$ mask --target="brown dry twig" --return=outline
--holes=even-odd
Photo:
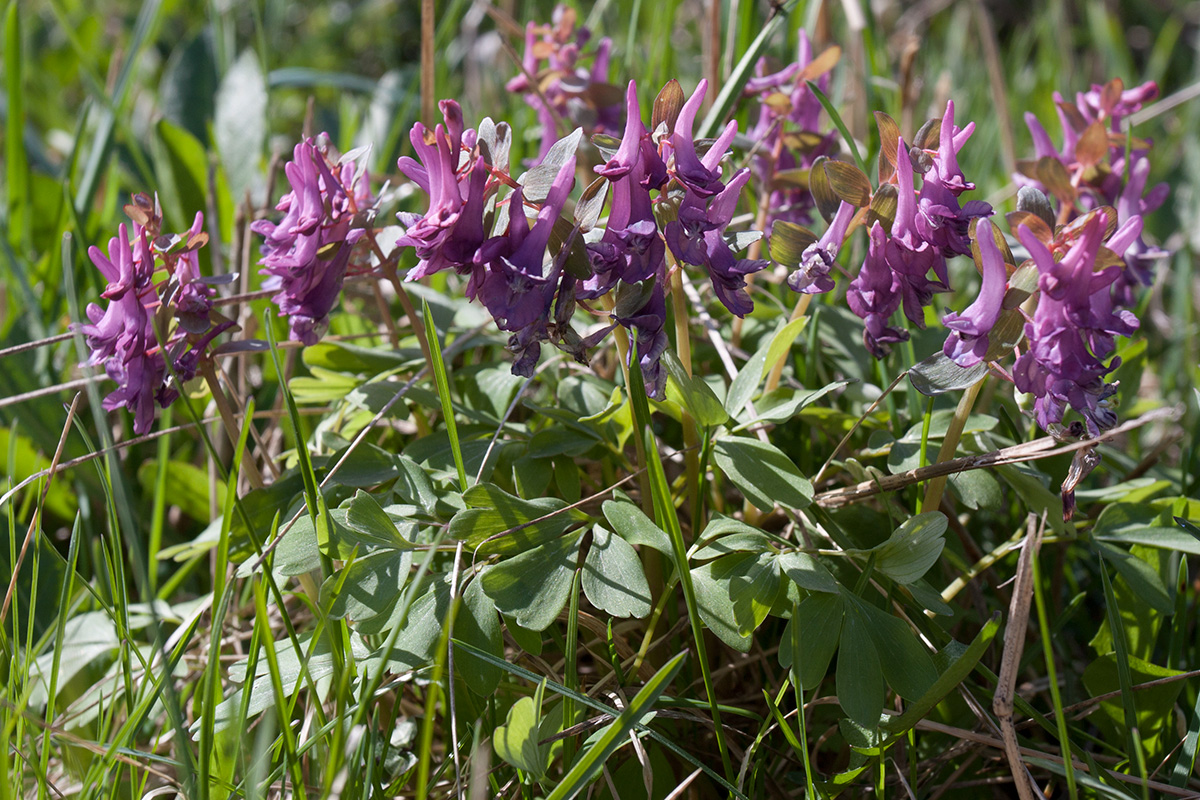
[[[1175,406],[1156,409],[1116,427],[1096,437],[1062,445],[1049,436],[987,453],[963,457],[853,485],[820,493],[814,500],[823,508],[838,508],[860,501],[877,494],[899,490],[909,485],[937,477],[978,469],[1047,458],[1108,442],[1127,432],[1154,422],[1177,422],[1183,415],[1182,407]]]

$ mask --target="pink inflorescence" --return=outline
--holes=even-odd
[[[431,132],[418,123],[410,135],[419,160],[401,158],[399,168],[431,198],[426,214],[400,213],[405,232],[399,243],[415,248],[420,263],[407,275],[410,281],[448,268],[468,277],[466,295],[486,306],[501,329],[510,333],[509,347],[515,354],[514,373],[532,375],[543,342],[549,341],[582,361],[588,349],[619,324],[631,329],[648,393],[661,398],[667,377],[659,359],[667,346],[665,298],[668,248],[678,262],[705,268],[717,297],[733,313],[742,317],[754,308],[746,288],[746,276],[765,267],[766,261],[739,259],[725,236],[740,194],[750,177],[749,169],[738,170],[727,182],[722,179],[721,161],[737,130],[731,121],[702,155],[698,153],[692,130],[707,86],[703,82],[679,108],[673,127],[654,137],[642,121],[634,83],[626,91],[626,121],[622,138],[607,162],[595,168],[611,188],[611,205],[604,229],[581,245],[591,274],[582,276],[564,266],[570,244],[550,242],[575,183],[576,160],[571,137],[549,150],[518,183],[507,176],[507,166],[488,163],[491,146],[481,142],[479,132],[465,128],[457,102],[442,101],[443,123]],[[597,299],[614,293],[609,325],[584,339],[569,326],[577,302]],[[500,186],[517,184],[515,190],[485,216],[485,206]],[[669,206],[673,213],[660,225],[659,210]],[[526,208],[536,213],[531,224]]]
[[[562,127],[580,126],[587,135],[597,134],[616,135],[621,129],[621,110],[619,90],[607,83],[612,42],[608,37],[601,37],[594,52],[584,53],[591,38],[590,29],[576,26],[576,11],[568,6],[558,5],[554,11],[552,25],[540,25],[530,22],[526,27],[522,72],[507,82],[509,92],[523,93],[527,103],[537,111],[542,130],[542,141],[538,159],[544,158],[559,135],[567,133]],[[589,57],[591,61],[590,69],[581,63]]]
[[[278,291],[272,299],[281,315],[289,318],[290,338],[308,345],[315,344],[328,324],[328,315],[337,303],[354,247],[365,233],[355,216],[368,212],[375,202],[369,188],[369,177],[352,161],[342,164],[331,161],[331,152],[324,134],[315,141],[310,138],[296,145],[293,160],[284,166],[291,190],[280,199],[275,209],[284,212],[284,217],[277,223],[265,219],[254,222],[250,229],[266,238],[262,246],[262,273],[269,276],[263,284],[264,288]]]
[[[85,311],[90,322],[80,327],[90,352],[89,365],[103,364],[108,377],[119,385],[102,402],[106,411],[124,407],[134,414],[134,432],[145,434],[153,423],[155,403],[165,408],[179,396],[179,384],[193,378],[209,342],[234,324],[222,318],[214,321],[212,307],[213,290],[199,274],[198,250],[207,240],[199,212],[190,230],[180,235],[156,235],[162,222],[147,197],[139,196],[128,209],[147,224],[133,222],[132,237],[126,224],[120,224],[118,235],[109,241],[107,255],[95,246],[89,248],[89,257],[109,283],[101,296],[109,302],[106,308],[92,302]],[[165,269],[165,277],[155,283],[155,273]]]

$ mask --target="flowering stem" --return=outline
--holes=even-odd
[[[643,512],[652,519],[654,518],[653,498],[650,489],[649,476],[644,468],[646,464],[646,451],[640,435],[633,435],[637,460],[639,486]],[[627,329],[619,323],[614,332],[614,336],[621,370],[623,375],[626,393],[630,393],[629,352],[628,336]],[[610,292],[602,297],[602,303],[610,313],[615,306],[615,300]]]
[[[411,328],[417,339],[426,363],[432,364],[432,355],[429,343],[424,327],[420,322],[418,315],[410,297],[398,277],[394,265],[385,266],[385,273],[392,285],[409,319]]]
[[[788,352],[781,354],[778,360],[772,365],[764,387],[764,394],[772,391],[778,387],[785,366],[788,358]],[[813,298],[813,294],[801,294],[789,318],[789,322],[802,318],[806,313]]]
[[[772,132],[776,139],[763,181],[755,222],[755,230],[763,232],[764,236],[751,244],[747,255],[748,259],[755,260],[761,257],[764,242],[771,197],[771,184],[774,178],[775,166],[782,152],[783,140],[781,133],[782,119],[776,122]],[[735,317],[732,324],[732,341],[735,346],[740,345],[742,330],[744,323],[744,317]],[[746,276],[747,289],[753,284],[756,272]]]
[[[691,353],[687,303],[682,282],[682,268],[677,265],[671,273],[671,292],[676,332],[676,347],[678,356],[689,377],[693,375]],[[700,489],[699,450],[699,437],[696,421],[686,408],[682,408],[682,422],[689,501],[689,508],[698,509],[698,493]],[[701,525],[700,519],[692,519],[693,536]]]
[[[393,350],[399,350],[399,337],[386,300],[378,283],[374,283],[372,287],[375,300],[385,327],[388,333],[390,344]]]
[[[986,376],[967,389],[960,400],[939,451],[936,464],[951,460],[957,450],[966,421],[987,378]],[[943,475],[934,478],[929,482],[924,499],[920,508],[921,512],[938,510],[949,475]]]
[[[201,359],[198,369],[208,385],[228,436],[232,445],[237,446],[239,427],[235,413],[218,380],[212,361],[208,359]],[[263,479],[252,457],[248,453],[243,459],[241,465],[243,471],[252,488],[258,489],[264,486]]]

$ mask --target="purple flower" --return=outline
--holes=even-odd
[[[960,207],[957,197],[965,191],[974,189],[974,184],[966,181],[957,162],[957,152],[975,129],[973,121],[961,130],[954,126],[954,105],[949,101],[941,124],[939,148],[931,159],[932,165],[924,177],[917,203],[917,212],[914,219],[915,228],[922,238],[936,247],[945,255],[970,255],[968,231],[971,220],[992,215],[992,207],[984,201],[973,200]],[[911,161],[902,153],[897,158]]]
[[[1059,262],[1051,252],[1025,225],[1017,231],[1038,269],[1040,294],[1037,308],[1025,329],[1029,348],[1018,357],[1012,374],[1018,390],[1035,394],[1035,412],[1039,425],[1045,429],[1061,421],[1068,405],[1083,416],[1092,436],[1116,424],[1116,414],[1107,401],[1117,389],[1103,379],[1120,363],[1117,358],[1108,367],[1103,363],[1112,353],[1114,335],[1129,335],[1139,324],[1129,311],[1113,311],[1109,288],[1121,269],[1114,266],[1096,272],[1095,267],[1106,221],[1104,212],[1094,213],[1086,220]],[[1140,233],[1140,219],[1119,229],[1108,242],[1117,247],[1125,246]]]
[[[591,32],[585,27],[576,28],[576,11],[562,4],[555,8],[552,25],[538,25],[531,22],[526,26],[525,51],[522,60],[522,73],[510,80],[505,87],[510,91],[524,93],[526,102],[537,111],[542,130],[542,141],[539,160],[544,158],[556,140],[559,122],[564,119],[583,129],[588,136],[597,133],[615,135],[620,127],[621,103],[611,101],[612,88],[606,84],[612,44],[606,36],[599,41],[589,70],[582,66],[583,52],[591,37]]]
[[[976,237],[979,246],[982,277],[981,289],[977,298],[961,315],[953,312],[947,313],[942,319],[944,325],[952,331],[943,348],[945,355],[964,368],[973,366],[983,359],[989,347],[989,333],[999,318],[1007,286],[1008,273],[1003,257],[995,241],[991,223],[982,218],[977,224]]]
[[[780,171],[810,168],[816,157],[829,154],[836,148],[835,132],[819,133],[819,121],[823,108],[815,95],[809,90],[806,79],[814,79],[821,91],[827,91],[830,80],[828,69],[814,75],[812,45],[805,31],[800,30],[797,61],[774,73],[766,73],[766,59],[760,59],[756,65],[756,77],[749,80],[743,90],[746,95],[759,94],[760,106],[758,119],[746,135],[755,143],[754,172],[761,181],[771,182]],[[779,219],[803,225],[810,225],[813,202],[810,192],[800,187],[788,188],[783,186],[772,189],[768,203],[767,226]],[[800,146],[797,150],[784,143],[798,142]]]
[[[905,330],[889,326],[888,319],[900,306],[902,299],[901,279],[889,266],[882,254],[887,249],[887,235],[877,220],[870,231],[870,250],[873,255],[868,255],[860,271],[848,288],[847,300],[852,312],[864,320],[865,324],[863,337],[865,346],[877,359],[886,356],[889,351],[888,344],[906,341],[909,335]]]
[[[519,355],[513,367],[514,374],[531,375],[540,351],[540,342],[549,338],[548,324],[552,305],[562,269],[560,259],[547,259],[547,248],[552,230],[574,185],[575,156],[571,155],[561,166],[538,213],[536,223],[530,227],[523,208],[523,187],[518,187],[509,199],[509,221],[506,233],[490,239],[479,249],[467,289],[468,297],[479,300],[491,313],[499,328],[516,334],[510,341],[510,348]]]
[[[693,138],[694,121],[706,93],[707,81],[701,80],[692,94],[682,107],[669,140],[674,159],[672,173],[688,190],[701,197],[707,197],[717,193],[723,188],[719,163],[735,136],[737,127],[736,121],[730,121],[702,158],[697,155]]]
[[[327,316],[337,302],[354,245],[363,236],[363,229],[352,226],[353,215],[373,204],[367,175],[358,173],[353,162],[332,169],[324,147],[310,139],[295,145],[294,160],[284,166],[292,190],[282,197],[275,209],[286,213],[279,224],[260,219],[251,226],[252,230],[264,236],[262,272],[271,277],[262,285],[279,291],[272,299],[280,309],[280,315],[289,317],[290,338],[311,345],[316,343],[328,323]]]
[[[724,232],[731,220],[741,191],[750,178],[749,169],[743,169],[717,194],[707,199],[689,189],[679,209],[678,218],[667,224],[665,232],[668,246],[680,261],[708,269],[717,297],[732,314],[742,317],[753,310],[753,303],[746,290],[745,276],[765,268],[768,262],[764,260],[738,259],[724,237]]]
[[[449,267],[461,272],[468,271],[475,253],[484,240],[483,211],[488,170],[483,158],[466,155],[467,168],[460,171],[465,146],[469,151],[474,144],[475,132],[469,129],[465,131],[460,106],[451,99],[439,103],[446,125],[437,125],[432,134],[418,121],[410,131],[410,140],[422,163],[403,156],[398,161],[399,169],[431,198],[425,215],[402,212],[397,215],[405,227],[405,234],[397,242],[398,246],[413,246],[419,259],[418,266],[408,273],[407,280],[417,280]]]
[[[663,268],[665,249],[654,215],[650,188],[658,188],[666,182],[666,169],[640,118],[635,85],[631,80],[627,92],[627,121],[620,148],[607,163],[596,168],[596,172],[610,179],[612,187],[612,201],[605,231],[600,240],[586,245],[592,276],[585,280],[579,290],[579,299],[593,299],[608,293],[619,282],[638,283],[660,273]]]
[[[922,237],[916,220],[917,201],[914,189],[914,175],[906,144],[900,139],[896,169],[898,197],[896,217],[890,235],[881,239],[872,229],[871,242],[867,257],[868,262],[882,260],[898,279],[905,316],[918,327],[924,328],[923,307],[930,303],[935,292],[948,291],[945,257],[937,246]],[[931,269],[939,280],[931,280],[927,277]]]
[[[1136,304],[1135,290],[1139,286],[1149,286],[1153,279],[1155,264],[1170,255],[1169,251],[1146,243],[1139,234],[1123,252],[1117,251],[1124,259],[1126,266],[1114,283],[1112,289],[1114,301],[1119,305],[1128,307]],[[1151,213],[1163,204],[1169,191],[1167,183],[1160,183],[1149,191],[1145,191],[1150,169],[1149,159],[1143,155],[1133,158],[1134,163],[1128,174],[1128,180],[1116,203],[1117,221],[1123,225],[1133,219]]]
[[[834,218],[820,239],[807,247],[802,253],[799,267],[788,276],[788,285],[793,291],[809,294],[825,293],[835,288],[835,283],[829,276],[832,267],[845,240],[849,226],[858,209],[842,200]]]
[[[181,383],[194,378],[199,362],[211,340],[234,324],[227,319],[215,325],[211,324],[212,290],[200,280],[196,250],[206,242],[202,215],[198,213],[191,229],[181,236],[158,236],[152,246],[149,239],[162,223],[156,209],[147,218],[148,228],[134,222],[132,240],[126,225],[121,223],[117,237],[110,239],[107,256],[96,247],[89,248],[89,257],[110,283],[101,296],[109,301],[106,309],[92,302],[85,310],[90,323],[80,326],[90,353],[88,365],[103,364],[108,377],[117,383],[117,388],[103,399],[104,410],[126,407],[134,414],[134,433],[146,434],[153,422],[155,403],[164,408],[178,398],[178,387],[170,373]],[[157,286],[153,281],[158,254],[171,277]],[[174,246],[183,242],[183,250]]]

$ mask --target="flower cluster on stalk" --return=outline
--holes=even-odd
[[[1035,415],[1040,426],[1046,429],[1061,422],[1068,405],[1083,416],[1088,431],[1093,437],[1117,422],[1110,400],[1118,388],[1104,378],[1121,363],[1118,358],[1105,365],[1115,350],[1115,336],[1130,336],[1139,326],[1137,318],[1129,311],[1113,306],[1111,287],[1123,271],[1119,256],[1142,232],[1142,218],[1131,218],[1106,237],[1110,210],[1098,209],[1058,232],[1050,243],[1042,241],[1026,224],[1018,227],[1018,237],[1028,250],[1038,273],[1039,296],[1036,309],[1025,327],[1027,345],[1013,367],[1013,377],[1018,390],[1035,395]]]
[[[109,284],[100,296],[109,302],[105,308],[93,302],[85,308],[89,323],[80,327],[90,354],[88,365],[103,365],[108,376],[118,387],[104,398],[103,407],[110,411],[124,406],[133,414],[135,434],[147,433],[153,421],[155,404],[165,408],[179,396],[179,384],[193,378],[211,340],[235,324],[213,311],[213,284],[223,281],[200,276],[198,251],[209,239],[203,228],[203,214],[197,213],[191,229],[181,234],[163,234],[161,212],[149,197],[138,194],[126,209],[132,221],[132,231],[122,222],[116,236],[109,240],[107,255],[95,246],[88,249],[90,259]]]
[[[279,308],[279,314],[289,318],[290,339],[309,345],[316,344],[328,324],[328,315],[337,303],[355,246],[364,236],[364,225],[375,202],[369,188],[369,176],[352,161],[339,162],[328,143],[328,137],[323,134],[316,139],[306,139],[295,146],[292,159],[284,168],[291,191],[283,195],[275,209],[285,214],[278,223],[263,219],[252,223],[251,229],[264,237],[261,262],[265,289],[278,290],[272,299]]]
[[[580,126],[587,135],[597,134],[616,135],[621,129],[620,89],[607,83],[612,43],[608,37],[601,37],[593,53],[584,53],[592,35],[588,27],[576,27],[577,16],[575,9],[559,4],[554,11],[551,25],[541,25],[531,22],[526,25],[525,45],[520,74],[508,81],[506,88],[511,92],[523,94],[528,105],[537,111],[542,131],[542,142],[538,158],[544,158],[553,144],[566,129]],[[580,62],[590,58],[592,66],[586,67]]]
[[[811,42],[806,32],[801,30],[799,34],[797,60],[778,71],[770,72],[766,58],[760,58],[755,67],[755,76],[747,81],[743,94],[758,98],[759,112],[755,124],[746,132],[754,147],[753,171],[757,180],[769,188],[766,224],[768,230],[776,219],[802,225],[810,225],[813,201],[802,177],[818,157],[831,155],[836,148],[835,131],[820,132],[821,103],[807,85],[810,80],[823,92],[828,90],[831,70],[840,54],[839,47],[830,48],[815,59]]]
[[[1063,136],[1062,148],[1057,148],[1035,115],[1027,112],[1024,118],[1034,141],[1035,159],[1020,163],[1015,179],[1019,184],[1034,186],[1060,202],[1057,221],[1064,224],[1087,212],[1103,206],[1115,207],[1118,225],[1152,212],[1164,203],[1169,189],[1164,182],[1147,189],[1150,166],[1149,153],[1152,143],[1122,130],[1122,122],[1159,94],[1154,81],[1127,90],[1119,78],[1102,85],[1093,85],[1088,92],[1078,92],[1073,105],[1056,92],[1054,98]],[[1135,304],[1137,287],[1151,284],[1156,263],[1167,255],[1166,251],[1150,245],[1139,234],[1122,254],[1126,267],[1112,283],[1111,289],[1115,303],[1128,307]]]
[[[991,206],[981,201],[958,202],[961,194],[974,188],[964,177],[958,165],[957,153],[975,129],[973,122],[960,129],[954,126],[954,105],[950,102],[940,123],[936,150],[926,150],[923,146],[910,147],[898,136],[894,161],[890,152],[884,152],[894,170],[896,207],[889,231],[880,218],[871,226],[868,254],[860,271],[848,288],[847,299],[852,311],[865,321],[864,343],[875,357],[887,355],[888,345],[908,339],[908,330],[890,325],[889,317],[901,307],[907,320],[918,328],[925,328],[924,307],[930,304],[935,293],[949,291],[946,258],[971,253],[968,232],[971,220],[991,215]],[[915,188],[916,171],[923,173],[920,191]]]
[[[627,89],[624,133],[607,161],[595,169],[610,191],[611,202],[606,222],[589,231],[579,220],[569,225],[563,212],[575,182],[577,133],[556,142],[518,182],[507,175],[507,163],[497,163],[494,154],[508,149],[495,138],[500,127],[488,122],[488,136],[464,127],[457,102],[442,101],[444,123],[431,132],[418,123],[410,136],[419,160],[401,158],[399,168],[431,198],[426,214],[400,214],[406,232],[398,243],[414,247],[420,263],[407,276],[411,281],[450,268],[467,277],[467,296],[487,307],[500,329],[509,332],[515,374],[532,375],[543,342],[549,341],[579,359],[619,324],[629,329],[649,394],[662,397],[667,376],[659,361],[668,343],[665,331],[668,250],[676,262],[706,269],[716,296],[733,314],[743,316],[754,307],[746,289],[746,276],[766,266],[766,261],[741,259],[725,236],[740,194],[751,175],[742,169],[725,182],[720,163],[736,132],[736,123],[729,123],[716,140],[699,153],[692,130],[707,87],[703,81],[686,101],[674,81],[663,92],[679,100],[669,120],[660,120],[655,132],[647,129],[641,116],[635,83]],[[611,323],[583,338],[570,325],[577,304],[607,298]],[[499,198],[501,186],[515,186],[507,198]],[[568,263],[575,253],[583,253],[583,265]]]

